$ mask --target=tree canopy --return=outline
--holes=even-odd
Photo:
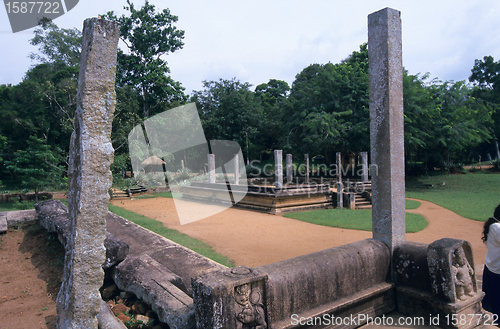
[[[172,79],[167,61],[161,57],[183,48],[184,31],[177,29],[173,24],[178,21],[178,17],[174,15],[167,9],[157,12],[155,6],[146,0],[143,7],[137,9],[131,1],[127,0],[127,6],[124,7],[130,14],[117,17],[112,11],[102,16],[120,23],[120,37],[126,46],[126,50],[119,49],[118,54],[117,82],[118,86],[133,86],[139,94],[144,119],[165,110],[165,103],[184,101],[188,98],[184,94],[184,89],[179,82]]]
[[[363,44],[339,63],[312,63],[298,72],[292,84],[274,78],[255,86],[235,78],[204,81],[202,90],[194,91],[190,98],[197,106],[207,140],[231,140],[239,143],[246,159],[271,159],[274,149],[281,149],[302,159],[302,154],[322,155],[331,163],[336,152],[353,153],[368,151],[370,146],[369,125],[368,54],[367,45]],[[81,32],[77,29],[62,29],[50,21],[43,21],[34,32],[31,44],[39,50],[30,55],[34,62],[21,83],[14,85],[0,85],[0,167],[3,179],[15,177],[38,190],[47,184],[30,163],[38,162],[46,173],[64,173],[65,157],[67,156],[75,109],[81,45]],[[500,138],[500,62],[489,55],[475,61],[468,81],[442,81],[403,71],[405,142],[405,154],[408,171],[417,165],[432,169],[436,167],[450,167],[453,163],[470,161],[481,154],[491,153],[492,143]],[[102,17],[120,22],[120,35],[126,48],[118,51],[117,80],[117,105],[113,120],[112,141],[115,152],[114,172],[117,176],[130,169],[127,136],[132,129],[151,116],[185,103],[188,99],[181,84],[172,77],[165,55],[181,50],[184,45],[184,31],[175,28],[178,18],[167,9],[158,9],[147,1],[140,9],[128,0],[125,7],[127,13],[119,17],[110,11]],[[172,166],[180,161],[170,161]]]

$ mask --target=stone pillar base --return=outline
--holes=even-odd
[[[484,296],[482,291],[476,292],[465,300],[454,303],[447,303],[437,299],[428,293],[405,287],[397,287],[397,308],[400,313],[414,317],[423,317],[427,324],[444,328],[463,329],[474,328],[483,324],[486,319],[483,317],[481,301]]]

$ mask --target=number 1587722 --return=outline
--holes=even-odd
[[[30,14],[34,13],[43,14],[57,14],[62,13],[58,10],[60,10],[60,2],[22,2],[6,1],[5,4],[8,14]]]

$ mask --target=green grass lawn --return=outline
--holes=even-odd
[[[467,218],[480,221],[485,221],[492,215],[495,208],[500,202],[500,174],[488,173],[469,173],[465,175],[446,175],[432,176],[416,179],[409,179],[406,185],[406,197],[414,198],[429,201],[451,210],[460,215]]]
[[[207,244],[206,243],[190,237],[176,230],[167,228],[160,222],[153,219],[149,218],[110,204],[108,207],[110,211],[122,217],[164,237],[177,243],[219,263],[229,267],[234,267],[234,262],[228,258],[215,252],[212,247]]]
[[[371,209],[354,210],[346,209],[323,209],[317,210],[287,214],[283,215],[285,217],[299,220],[319,225],[341,228],[368,231],[372,231],[372,213]],[[422,216],[417,214],[406,213],[406,232],[411,233],[418,232],[424,229],[428,224],[427,220]]]
[[[285,217],[299,220],[319,225],[341,228],[352,229],[367,231],[372,231],[372,209],[366,209],[354,210],[346,209],[323,209],[317,210],[286,214],[282,215]],[[411,233],[418,232],[424,229],[428,224],[427,220],[422,216],[417,214],[406,213],[406,232]],[[415,209],[419,207],[421,203],[413,200],[406,200],[406,209]]]

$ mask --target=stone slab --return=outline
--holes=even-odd
[[[6,215],[7,226],[10,227],[21,227],[25,225],[30,225],[34,223],[38,220],[38,217],[36,212],[33,208],[28,210],[24,210],[10,211],[5,213]]]
[[[6,213],[0,213],[0,234],[2,234],[6,233],[8,228],[7,221],[7,217]]]
[[[185,285],[185,293],[191,296],[191,279],[202,273],[206,273],[226,269],[226,267],[191,250],[152,232],[113,213],[108,213],[107,220],[107,231],[126,243],[130,247],[129,256],[137,256],[146,254],[159,263],[165,266],[171,271],[180,277]]]
[[[116,284],[120,289],[128,292],[132,292],[139,298],[151,305],[152,308],[158,315],[159,320],[168,324],[170,328],[180,329],[181,328],[195,328],[194,307],[192,298],[185,293],[186,288],[180,277],[171,271],[165,266],[159,263],[145,253],[139,256],[131,256],[117,266],[113,272],[113,278]]]

